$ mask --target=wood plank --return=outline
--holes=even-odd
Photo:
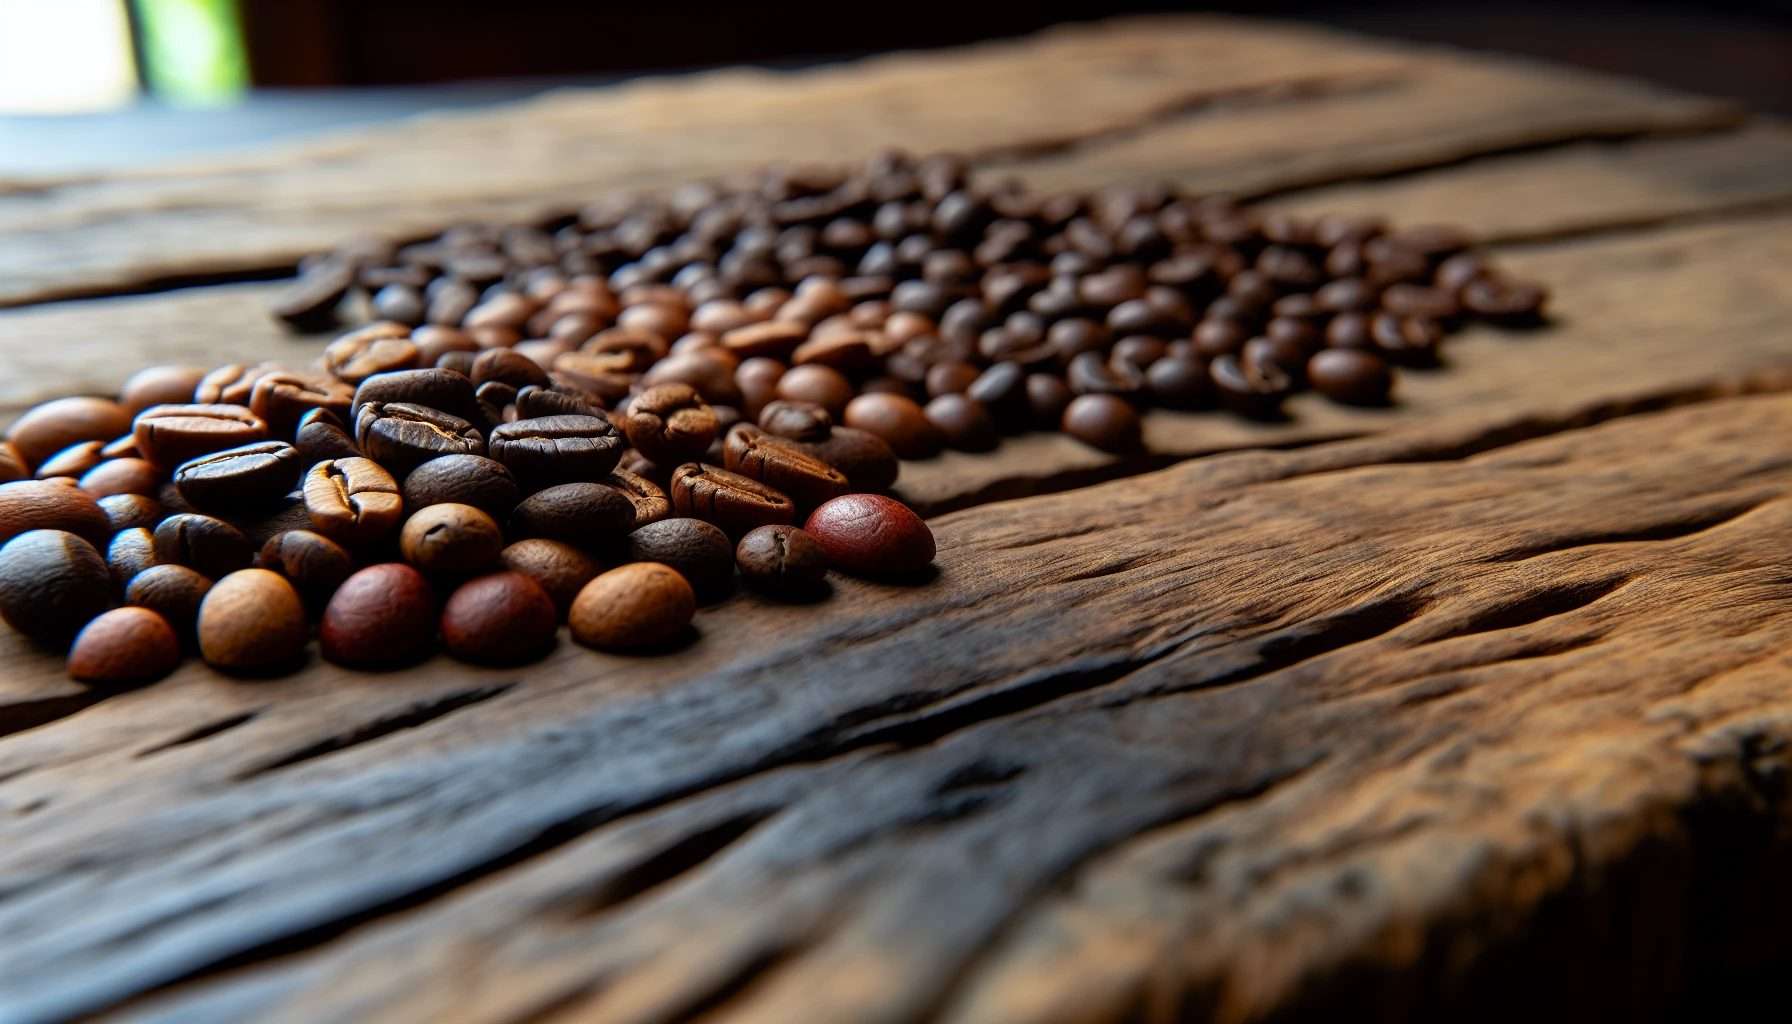
[[[1694,811],[1712,805],[1770,830],[1788,760],[1792,606],[1783,554],[1792,526],[1792,396],[1725,399],[1453,458],[1499,438],[1470,430],[1196,461],[1138,479],[942,517],[939,581],[911,590],[850,585],[825,615],[732,602],[708,614],[698,650],[670,663],[585,656],[577,685],[542,670],[453,726],[422,727],[233,784],[212,763],[244,760],[240,729],[190,746],[192,786],[179,800],[119,798],[105,815],[47,815],[0,851],[0,926],[30,939],[0,969],[0,1002],[22,1021],[93,1009],[235,956],[242,972],[215,989],[202,977],[145,1009],[171,1020],[581,1017],[674,1021],[703,1010],[742,1020],[1095,1019],[1177,1005],[1240,1021],[1298,1009],[1521,1010],[1566,1020],[1563,989],[1650,1003],[1711,963],[1787,908],[1770,872],[1785,835],[1735,858]],[[1549,913],[1560,902],[1631,907],[1648,946],[1569,958],[1550,951],[1598,945],[1601,915]],[[281,704],[290,683],[236,684]]]
[[[999,156],[1065,155],[1029,172],[1042,181],[1087,181],[1115,174],[1176,172],[1203,189],[1248,190],[1305,184],[1575,137],[1709,129],[1737,120],[1729,105],[1595,76],[1484,57],[1386,44],[1329,32],[1219,18],[1137,19],[1056,30],[1033,39],[782,74],[734,70],[592,91],[569,91],[503,110],[431,117],[319,141],[192,164],[98,177],[0,183],[0,306],[135,287],[167,278],[281,267],[357,233],[416,235],[465,218],[533,218],[610,189],[653,187],[773,162],[858,160],[888,146]]]

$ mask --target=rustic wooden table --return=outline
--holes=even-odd
[[[419,233],[465,218],[534,215],[610,188],[660,184],[773,161],[859,159],[884,146],[955,150],[1044,188],[1159,178],[1300,210],[1381,210],[1401,222],[1460,221],[1492,240],[1506,264],[1555,288],[1555,326],[1519,336],[1479,327],[1451,341],[1448,372],[1406,374],[1397,408],[1362,412],[1300,398],[1285,423],[1152,413],[1148,457],[1119,461],[1050,435],[904,467],[903,492],[937,518],[939,578],[906,590],[841,580],[830,603],[788,608],[741,595],[700,614],[698,643],[670,658],[610,658],[563,643],[545,664],[509,672],[436,661],[403,673],[365,676],[318,663],[281,681],[234,681],[195,665],[137,692],[90,691],[8,633],[0,654],[0,1021],[41,1021],[83,1013],[173,1021],[469,1020],[1254,1020],[1330,1013],[1647,1017],[1788,958],[1792,795],[1792,133],[1717,102],[1546,67],[1248,22],[1186,19],[1078,27],[1015,43],[784,74],[731,71],[583,93],[187,166],[0,186],[1,413],[70,390],[108,391],[146,362],[311,357],[319,343],[282,334],[263,315],[271,285],[215,282],[283,266],[356,232]]]

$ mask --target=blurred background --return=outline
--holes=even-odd
[[[978,5],[927,0],[877,7],[796,1],[771,5],[693,2],[618,5],[538,0],[0,0],[0,174],[23,175],[107,168],[379,121],[421,111],[515,100],[561,85],[609,83],[634,75],[747,63],[773,67],[807,66],[892,50],[934,47],[1023,34],[1051,24],[1129,13],[1199,10],[1306,21],[1379,35],[1533,56],[1740,100],[1756,110],[1792,114],[1792,0],[1650,0],[1564,4],[1527,0],[1325,3],[1296,0],[1209,4],[1059,2]]]

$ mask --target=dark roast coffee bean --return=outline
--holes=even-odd
[[[406,476],[402,489],[404,504],[412,509],[444,503],[457,503],[475,506],[497,519],[506,517],[521,498],[515,478],[504,465],[486,456],[459,454],[446,456],[426,462]]]
[[[1198,324],[1193,335],[1195,351],[1203,357],[1210,359],[1220,355],[1234,354],[1241,350],[1249,335],[1246,329],[1240,322],[1230,319],[1218,319],[1209,317]]]
[[[273,315],[297,331],[311,332],[327,330],[337,323],[336,308],[356,281],[353,263],[338,259],[323,259],[309,267],[288,285],[272,302],[269,308]]]
[[[821,546],[832,566],[855,575],[878,577],[913,577],[930,565],[936,552],[933,533],[915,513],[900,502],[880,495],[852,494],[835,499],[815,509],[803,529]]]
[[[1390,287],[1381,295],[1381,306],[1384,311],[1399,316],[1414,316],[1446,321],[1458,315],[1461,308],[1454,293],[1445,289],[1409,283],[1400,283]]]
[[[1011,362],[999,362],[985,369],[966,389],[965,394],[988,410],[1000,429],[1011,431],[1023,428],[1031,416],[1026,394],[1026,373],[1019,364]]]
[[[1334,317],[1327,327],[1325,337],[1327,346],[1340,349],[1370,350],[1375,348],[1375,343],[1369,332],[1369,321],[1366,315],[1358,313],[1346,313]]]
[[[320,650],[326,660],[351,667],[392,667],[412,663],[428,655],[434,645],[437,623],[435,596],[427,581],[415,568],[399,563],[385,563],[366,567],[347,577],[329,598],[319,624]]]
[[[747,533],[735,549],[734,558],[744,580],[755,588],[775,595],[800,597],[817,593],[822,586],[828,566],[827,554],[818,541],[795,526],[772,525],[759,527]]]
[[[323,356],[324,368],[333,376],[352,386],[358,385],[375,374],[416,368],[420,363],[421,355],[417,347],[407,339],[411,329],[401,324],[382,322],[363,327],[344,335],[325,348]]]
[[[717,437],[718,423],[715,413],[689,384],[660,384],[644,390],[630,401],[624,424],[629,442],[651,460],[666,463],[675,463],[699,457]]]
[[[47,481],[23,480],[0,485],[0,544],[29,530],[48,529],[71,532],[103,548],[113,531],[107,515],[93,497],[78,488],[73,480],[62,479]]]
[[[1062,378],[1050,374],[1034,373],[1028,375],[1025,381],[1026,394],[1033,425],[1040,429],[1058,429],[1065,410],[1075,396]]]
[[[307,620],[299,594],[284,577],[264,569],[247,568],[228,574],[214,584],[201,602],[196,626],[200,653],[208,664],[228,672],[259,673],[295,667],[308,639]]]
[[[1244,364],[1237,356],[1225,355],[1212,360],[1208,367],[1216,395],[1225,406],[1242,415],[1254,418],[1269,418],[1277,414],[1283,400],[1292,390],[1292,381],[1270,363]]]
[[[696,610],[696,594],[682,575],[668,566],[647,562],[636,562],[605,572],[584,585],[568,613],[571,632],[577,642],[597,649],[621,651],[657,647],[673,641],[687,630]]]
[[[849,427],[869,432],[883,439],[899,457],[906,459],[922,459],[934,456],[944,447],[945,439],[939,429],[929,422],[922,407],[908,397],[885,394],[868,394],[852,399],[845,408],[843,421]]]
[[[766,405],[758,418],[758,425],[767,432],[786,439],[807,442],[819,442],[825,440],[833,430],[833,418],[824,407],[810,403],[778,400]]]
[[[130,580],[125,587],[124,596],[126,604],[147,608],[158,613],[169,623],[185,646],[196,646],[196,625],[199,608],[212,583],[209,578],[188,566],[172,564],[159,564],[146,569]]]
[[[505,538],[497,522],[487,513],[470,505],[446,503],[423,507],[411,512],[400,533],[400,549],[404,560],[425,573],[460,574],[482,571],[496,566]]]
[[[1152,398],[1158,403],[1171,408],[1188,408],[1200,405],[1211,399],[1213,391],[1207,363],[1197,356],[1168,356],[1156,362],[1146,371],[1146,387]]]
[[[528,488],[559,482],[598,480],[615,468],[624,447],[624,439],[607,418],[589,416],[561,415],[510,422],[494,428],[491,435],[491,457],[504,464]]]
[[[462,584],[448,597],[439,622],[444,645],[450,655],[460,660],[483,664],[519,665],[542,657],[553,645],[559,619],[558,610],[548,593],[527,575],[508,571],[487,574]]]
[[[326,460],[360,456],[359,449],[339,418],[325,409],[314,409],[302,416],[295,431],[294,444],[304,464],[308,466]]]
[[[1248,372],[1265,377],[1281,376],[1287,378],[1296,387],[1304,382],[1306,362],[1310,353],[1306,346],[1266,337],[1257,337],[1248,342],[1238,357],[1240,363]]]
[[[1392,375],[1386,363],[1379,357],[1366,351],[1346,349],[1328,349],[1315,354],[1308,363],[1307,374],[1314,389],[1336,401],[1360,405],[1377,405],[1386,403],[1392,384]]]
[[[130,579],[142,571],[161,562],[155,553],[155,542],[153,534],[149,529],[138,527],[119,532],[112,537],[105,554],[108,571],[116,588],[121,591]]]
[[[1144,388],[1144,374],[1131,364],[1112,361],[1102,353],[1086,352],[1072,360],[1066,374],[1066,379],[1072,392],[1079,395],[1090,394],[1104,394],[1124,396],[1136,394]]]
[[[430,459],[452,454],[486,454],[485,438],[471,422],[438,410],[405,403],[371,402],[360,406],[356,424],[356,441],[360,449],[391,472],[404,475]]]
[[[312,612],[320,611],[340,585],[354,570],[354,560],[347,550],[327,537],[309,530],[295,529],[280,532],[269,538],[260,549],[257,565],[278,573],[290,581]]]
[[[854,491],[878,491],[886,489],[894,483],[899,473],[900,464],[892,448],[876,435],[849,427],[835,427],[824,440],[816,442],[797,442],[805,450],[845,475]]]
[[[113,589],[106,562],[91,544],[74,534],[61,530],[35,529],[18,534],[0,547],[0,617],[21,634],[48,648],[62,650],[84,625],[111,605]]]
[[[515,403],[518,420],[564,415],[602,416],[602,410],[599,404],[579,394],[551,386],[543,387],[527,386],[518,391]]]
[[[141,683],[156,680],[173,671],[181,660],[180,641],[171,625],[154,611],[139,607],[123,607],[104,612],[86,624],[76,637],[68,656],[67,669],[70,677],[78,681],[103,684]]]
[[[137,527],[154,528],[164,516],[160,503],[152,497],[139,494],[113,494],[98,499],[97,504],[106,518],[112,532]]]
[[[1543,308],[1547,300],[1547,291],[1539,285],[1510,281],[1491,275],[1486,275],[1470,282],[1462,288],[1462,305],[1472,313],[1500,324],[1512,326],[1532,326],[1543,320]]]
[[[720,527],[731,536],[739,536],[756,526],[790,522],[796,513],[791,498],[774,488],[745,476],[698,463],[687,463],[674,470],[669,491],[674,509],[679,515],[700,518]]]
[[[379,373],[368,377],[354,390],[351,409],[343,415],[348,422],[355,422],[364,406],[374,403],[384,404],[397,403],[434,409],[468,421],[476,420],[480,411],[475,394],[475,384],[469,377],[456,371],[438,368],[410,369]]]
[[[1423,317],[1402,317],[1387,313],[1378,313],[1369,320],[1369,332],[1377,350],[1390,361],[1412,366],[1425,366],[1436,365],[1442,333],[1436,322]]]
[[[297,482],[303,467],[300,455],[292,445],[276,441],[263,441],[198,457],[181,464],[174,472],[174,482],[182,497],[194,507],[206,510],[237,509],[265,504],[289,492]]]
[[[424,322],[426,308],[424,298],[420,290],[406,283],[394,282],[380,287],[372,297],[371,302],[374,313],[380,319],[413,326]]]
[[[1076,397],[1065,407],[1061,421],[1061,430],[1078,440],[1105,451],[1124,452],[1139,448],[1142,428],[1139,417],[1131,404],[1117,395],[1106,393],[1088,393]]]
[[[953,393],[941,395],[931,400],[924,409],[927,419],[944,435],[947,446],[960,451],[981,452],[993,450],[999,442],[999,433],[995,420],[981,403],[963,394]]]
[[[833,368],[818,364],[809,364],[792,368],[781,377],[777,391],[778,397],[790,401],[811,402],[828,410],[831,415],[840,416],[853,396],[852,386],[845,376]]]
[[[592,482],[574,482],[549,487],[535,493],[517,505],[510,516],[510,528],[514,537],[546,537],[586,547],[594,546],[633,528],[636,510],[629,497],[614,487]]]
[[[182,513],[165,518],[154,530],[156,553],[160,562],[186,565],[209,577],[215,579],[250,565],[254,551],[245,535],[230,523],[208,516],[191,513]]]
[[[84,441],[107,441],[129,431],[132,412],[119,403],[103,398],[81,396],[56,399],[35,406],[28,410],[8,429],[6,437],[27,465],[34,466],[72,444]]]
[[[1113,363],[1125,365],[1142,372],[1167,353],[1169,344],[1162,339],[1146,335],[1135,335],[1123,338],[1116,342],[1111,352],[1110,359]]]
[[[724,465],[729,470],[759,481],[787,495],[799,506],[811,507],[850,490],[850,482],[845,474],[793,443],[748,424],[738,424],[730,431],[724,446]]]
[[[530,538],[510,544],[501,552],[501,562],[505,569],[528,576],[546,591],[554,602],[560,616],[564,618],[581,588],[601,571],[599,563],[580,549],[564,542],[543,538]]]
[[[545,386],[548,382],[547,373],[538,364],[513,350],[507,349],[493,349],[481,353],[474,361],[472,379],[476,385],[494,381],[504,383],[518,389],[528,386]]]
[[[249,409],[239,405],[216,404],[154,406],[139,414],[134,421],[132,431],[140,455],[161,468],[169,469],[200,456],[267,439],[268,425]]]
[[[385,469],[370,459],[351,457],[321,462],[311,468],[304,479],[303,498],[310,523],[318,532],[352,548],[377,541],[390,533],[402,518],[404,505],[397,484]]]
[[[679,517],[666,519],[638,528],[628,535],[627,552],[630,561],[659,563],[669,566],[685,577],[701,601],[712,601],[726,595],[732,588],[734,561],[734,546],[718,527],[699,519]]]
[[[249,408],[267,423],[270,435],[277,438],[291,438],[301,418],[312,409],[326,409],[338,417],[347,416],[354,391],[346,384],[329,376],[281,372],[259,376],[250,393]]]

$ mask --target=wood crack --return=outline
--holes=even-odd
[[[263,763],[245,769],[233,777],[233,781],[242,782],[285,768],[375,740],[400,731],[417,728],[457,712],[503,695],[516,687],[516,682],[457,691],[421,702],[400,713],[382,717],[312,743]]]

